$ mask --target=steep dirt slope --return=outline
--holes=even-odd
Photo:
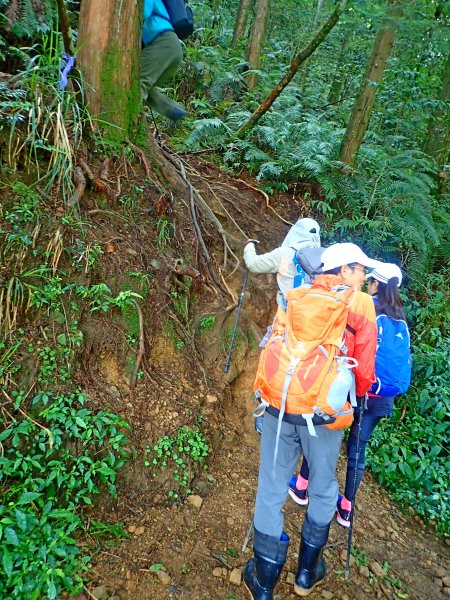
[[[272,276],[252,276],[247,289],[233,364],[228,376],[223,375],[225,352],[234,315],[229,309],[230,299],[204,287],[195,309],[196,323],[204,315],[216,316],[214,327],[198,336],[203,361],[201,366],[189,349],[177,350],[169,339],[163,336],[153,339],[146,356],[149,372],[132,393],[120,369],[120,358],[105,350],[98,366],[101,378],[114,388],[114,407],[127,417],[133,428],[129,439],[136,457],[122,474],[118,500],[110,501],[98,509],[96,516],[124,524],[130,537],[113,547],[105,547],[95,556],[90,593],[117,600],[161,600],[171,598],[190,600],[227,600],[249,598],[240,580],[240,571],[251,553],[251,542],[242,556],[241,547],[251,519],[257,480],[259,439],[253,428],[251,387],[258,357],[257,342],[274,312],[275,281]],[[354,542],[354,559],[349,581],[344,581],[342,553],[347,544],[347,533],[334,522],[327,551],[328,575],[325,581],[310,597],[351,599],[390,598],[430,599],[443,597],[443,577],[450,573],[449,548],[412,514],[403,514],[367,473],[357,503]],[[243,182],[235,181],[212,168],[192,161],[191,177],[234,235],[261,238],[261,252],[278,245],[288,227],[265,204],[265,198]],[[167,505],[168,476],[152,479],[150,470],[145,466],[146,448],[166,433],[171,434],[184,424],[195,425],[199,413],[208,435],[211,449],[208,470],[201,471],[191,487],[199,498],[197,507],[190,503]],[[298,556],[299,534],[304,512],[288,498],[285,509],[286,529],[292,539],[288,559],[277,589],[277,600],[295,598],[292,581]],[[296,197],[283,197],[276,205],[286,218],[293,220],[309,209]],[[243,271],[239,268],[227,282],[229,289],[239,295]],[[341,484],[345,469],[343,457],[338,468]],[[151,565],[160,565],[166,576],[153,570]],[[224,205],[237,223],[232,224]]]

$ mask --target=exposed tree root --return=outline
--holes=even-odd
[[[78,166],[75,170],[74,177],[75,189],[72,195],[67,202],[68,207],[71,208],[80,202],[82,196],[85,190],[86,186],[86,180],[83,173],[82,169]]]
[[[282,221],[287,224],[292,226],[293,224],[292,222],[288,221],[278,214],[275,210],[270,204],[270,202],[268,194],[262,190],[259,189],[253,186],[245,181],[241,179],[236,180],[243,184],[247,187],[261,194],[265,198],[266,206],[269,209]]]

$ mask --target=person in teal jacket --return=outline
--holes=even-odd
[[[186,114],[185,110],[178,104],[156,88],[174,76],[182,60],[182,50],[180,42],[171,25],[167,11],[162,0],[144,0],[144,13],[142,33],[141,74],[141,90],[142,100],[158,113],[174,121],[178,120]]]

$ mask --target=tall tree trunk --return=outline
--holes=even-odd
[[[317,0],[316,10],[313,21],[311,27],[311,31],[315,31],[318,25],[320,19],[321,13],[323,6],[323,0]],[[309,73],[310,61],[308,60],[304,65],[302,70],[300,88],[303,94],[307,79]]]
[[[270,0],[255,0],[254,11],[254,18],[252,24],[247,55],[247,61],[252,69],[258,70],[260,62],[261,49],[264,41],[266,25],[269,10]],[[255,87],[257,80],[257,74],[251,74],[248,78],[249,87],[251,91]]]
[[[248,19],[250,8],[252,4],[253,0],[240,0],[233,34],[232,43],[232,47],[236,47],[242,39],[244,35]]]
[[[428,128],[427,136],[423,147],[424,151],[435,159],[441,169],[446,162],[450,151],[450,118],[447,105],[450,101],[450,53],[447,58],[442,77],[442,86],[438,97],[439,103],[438,108],[430,118]]]
[[[347,0],[340,0],[338,5],[323,26],[317,33],[313,39],[301,50],[297,54],[292,61],[288,70],[284,76],[276,86],[272,90],[266,98],[250,117],[239,129],[236,133],[237,137],[243,137],[250,129],[254,127],[261,118],[269,109],[273,103],[287,86],[293,78],[302,64],[307,60],[326,38],[338,21],[347,4]]]
[[[78,36],[78,65],[84,76],[84,90],[89,112],[93,118],[98,120],[99,127],[106,132],[109,142],[119,142],[132,136],[137,126],[141,109],[140,80],[140,58],[143,0],[82,0],[80,8]]]
[[[344,137],[341,147],[340,160],[352,166],[355,161],[355,157],[361,145],[369,123],[376,97],[377,87],[382,78],[394,44],[397,28],[397,19],[403,15],[403,0],[393,0],[388,9],[388,16],[383,21],[375,40],[371,56],[358,93]]]
[[[72,31],[70,21],[66,0],[57,0],[58,15],[59,21],[59,28],[62,34],[63,38],[64,48],[66,52],[72,56],[76,55],[75,54]]]
[[[329,91],[327,101],[330,106],[339,102],[341,98],[341,94],[346,78],[346,73],[344,67],[342,66],[346,56],[346,51],[352,37],[347,31],[347,33],[344,38],[336,63],[335,70],[335,74],[332,80]]]

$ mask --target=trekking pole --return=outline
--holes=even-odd
[[[236,313],[235,321],[230,343],[230,345],[224,369],[224,373],[228,373],[230,365],[232,353],[236,336],[238,323],[241,309],[243,301],[245,291],[249,275],[249,270],[247,269],[245,273],[242,290],[240,295]]]
[[[360,453],[360,443],[362,422],[367,398],[367,394],[362,398],[360,412],[357,434],[355,471],[353,485],[352,497],[351,504],[352,502],[350,517],[350,524],[348,536],[347,552],[345,570],[345,580],[349,579],[351,549],[353,533],[353,526],[355,506],[355,501],[357,481],[357,476]]]
[[[246,535],[244,539],[243,545],[241,551],[242,555],[243,554],[246,548],[251,536],[254,526],[254,516],[253,514],[251,521]]]

